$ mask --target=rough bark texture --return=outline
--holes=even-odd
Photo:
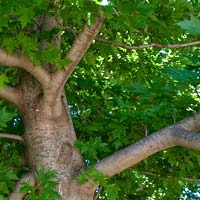
[[[16,66],[22,69],[20,84],[16,90],[6,86],[3,90],[0,91],[0,97],[4,98],[17,106],[21,112],[26,131],[23,138],[26,148],[26,156],[29,167],[33,174],[43,167],[55,170],[57,174],[57,180],[59,183],[58,190],[61,195],[63,200],[92,200],[97,186],[91,181],[81,186],[76,179],[82,169],[84,169],[84,163],[79,151],[73,147],[76,140],[76,136],[71,118],[68,109],[67,101],[65,96],[64,89],[65,82],[87,50],[98,32],[104,19],[103,13],[101,13],[95,24],[88,28],[85,27],[83,31],[76,39],[72,47],[67,56],[72,62],[69,66],[64,67],[60,72],[57,72],[54,65],[47,63],[42,63],[40,67],[35,67],[28,59],[21,55],[9,54],[2,49],[0,49],[0,63],[7,66]],[[61,21],[52,16],[44,15],[36,19],[40,25],[41,32],[45,32],[61,25]],[[50,41],[56,48],[60,48],[60,36],[59,33]],[[17,195],[18,187],[8,199],[12,200],[24,199],[22,195]],[[50,44],[46,41],[42,40],[40,43],[40,51],[44,50]],[[12,95],[7,94],[7,90],[12,91]],[[11,98],[13,94],[15,97]]]
[[[84,167],[82,158],[79,152],[73,148],[76,137],[71,119],[67,110],[67,104],[63,95],[60,96],[60,101],[50,108],[44,100],[44,98],[40,84],[36,81],[27,73],[23,71],[21,89],[23,92],[23,109],[22,116],[24,121],[26,132],[24,136],[26,148],[26,152],[30,168],[34,171],[36,171],[43,166],[47,168],[56,170],[58,176],[59,186],[58,190],[62,196],[63,200],[81,200],[92,199],[95,189],[94,185],[90,184],[82,186],[79,185],[76,179],[77,176]],[[52,110],[47,111],[47,107]],[[57,112],[58,110],[62,112]]]

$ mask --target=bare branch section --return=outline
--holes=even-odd
[[[162,48],[168,48],[175,49],[187,47],[191,46],[200,45],[200,41],[196,41],[180,44],[163,44],[156,42],[151,43],[142,45],[131,45],[120,42],[118,42],[110,40],[100,37],[95,37],[94,39],[97,41],[103,42],[104,43],[109,44],[123,48],[129,50],[135,50],[147,48],[153,47]],[[65,29],[66,31],[74,33],[74,34],[78,34],[78,30],[70,28],[71,27],[65,27]]]
[[[104,159],[95,165],[95,168],[103,173],[108,176],[112,176],[134,165],[148,157],[153,154],[162,150],[169,148],[169,147],[180,146],[186,147],[197,150],[200,150],[200,135],[189,131],[195,131],[200,129],[200,114],[196,114],[195,116],[186,119],[177,124],[165,128],[137,142],[118,152],[117,152],[110,156]]]
[[[84,29],[81,33],[80,33],[74,42],[71,48],[66,57],[66,58],[70,59],[72,63],[68,66],[64,68],[57,74],[57,79],[62,81],[63,85],[67,81],[71,74],[74,70],[75,67],[79,62],[83,56],[90,46],[95,37],[98,33],[100,29],[105,18],[103,12],[100,12],[100,17],[96,19],[96,23],[90,26],[90,28],[89,29],[86,25]]]
[[[44,87],[49,85],[49,79],[50,79],[48,74],[45,70],[40,67],[37,67],[33,65],[29,59],[21,55],[14,54],[10,54],[5,51],[4,49],[0,48],[0,64],[6,66],[13,67],[17,67],[25,70],[34,76]]]
[[[4,87],[0,89],[0,98],[4,99],[17,106],[20,111],[22,108],[22,100],[20,91],[18,89],[5,85],[4,86]]]
[[[15,189],[9,196],[8,200],[23,200],[26,195],[26,194],[19,193],[21,187],[24,182],[28,182],[30,184],[28,185],[34,186],[35,184],[35,179],[33,174],[31,173],[24,175],[18,182]]]
[[[137,45],[130,45],[119,42],[113,41],[99,37],[95,37],[95,40],[98,41],[108,44],[109,44],[123,48],[129,50],[135,50],[147,48],[151,47],[166,48],[175,49],[187,47],[191,46],[200,45],[200,41],[188,42],[189,43],[177,44],[165,44],[167,45],[163,44],[157,43],[156,42],[148,44],[141,45],[135,46]]]
[[[24,142],[24,140],[22,136],[11,134],[0,133],[0,138],[3,138],[17,140],[23,142]]]

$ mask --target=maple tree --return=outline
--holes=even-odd
[[[162,1],[112,0],[104,2],[88,0],[34,0],[25,2],[21,0],[7,1],[0,0],[0,32],[1,36],[0,47],[0,98],[0,128],[2,132],[0,136],[0,198],[13,200],[28,199],[61,199],[66,200],[113,199],[174,199],[181,198],[185,195],[196,195],[192,192],[188,193],[183,189],[198,190],[200,160],[199,152],[200,148],[200,137],[198,132],[200,128],[199,99],[199,46],[200,23],[198,15],[200,5],[197,1],[169,0]]]

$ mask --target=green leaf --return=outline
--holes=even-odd
[[[18,43],[19,41],[19,46],[21,46],[22,50],[23,53],[29,57],[31,61],[35,64],[38,64],[39,62],[39,54],[38,43],[38,39],[35,37],[30,37],[26,35],[22,32],[18,32],[20,33],[16,36]]]
[[[0,193],[8,194],[9,193],[8,188],[6,182],[0,182]]]
[[[56,65],[57,69],[61,69],[62,67],[66,67],[72,63],[72,61],[70,59],[66,58],[62,59],[58,59],[56,62]]]
[[[107,19],[110,19],[114,17],[114,13],[113,6],[109,5],[105,5],[107,6],[103,6],[102,8],[105,14]]]
[[[56,63],[57,60],[59,66],[59,64],[62,65],[59,63],[63,63],[60,61],[59,62],[60,58],[60,52],[56,49],[54,45],[51,45],[45,49],[42,53],[41,59],[46,62],[52,64]]]
[[[5,196],[0,195],[0,199],[3,200],[7,200],[7,198],[3,197]]]
[[[2,130],[7,127],[7,123],[13,119],[14,117],[15,115],[16,117],[16,113],[11,113],[6,110],[6,106],[4,106],[4,107],[0,109],[0,130]]]
[[[21,187],[19,192],[23,194],[29,193],[30,194],[34,194],[35,192],[35,191],[34,187],[30,186],[31,185],[27,182],[24,182]]]
[[[38,172],[36,176],[36,178],[39,182],[40,184],[45,185],[49,181],[55,178],[56,178],[56,174],[55,171],[51,170],[46,171],[45,168],[41,168]]]
[[[149,88],[146,87],[141,84],[142,83],[137,82],[135,83],[133,83],[129,86],[128,86],[127,90],[134,93],[144,95],[149,95],[150,91],[149,92]]]
[[[190,20],[185,20],[178,23],[177,24],[183,29],[189,33],[194,34],[200,34],[200,20],[194,16],[192,14]]]
[[[34,10],[29,8],[23,7],[21,7],[16,10],[16,14],[19,16],[19,20],[21,24],[22,28],[23,28],[33,20],[35,15]]]
[[[8,170],[5,175],[6,178],[10,180],[18,180],[18,177],[16,175],[13,170]]]
[[[115,185],[113,184],[109,185],[106,187],[106,193],[109,200],[115,200],[119,198],[117,198],[118,196],[117,189]]]
[[[105,186],[107,185],[106,182],[107,177],[101,172],[95,169],[96,168],[92,168],[88,171],[82,171],[80,175],[77,178],[77,179],[80,183],[81,184],[87,183],[86,182],[90,179],[88,178],[93,178],[93,179],[95,183],[99,183],[101,186]]]
[[[4,38],[2,42],[2,45],[6,48],[4,49],[10,53],[14,51],[12,50],[15,50],[17,47],[18,49],[19,43],[16,39],[17,38],[11,37],[6,37],[8,38]]]
[[[5,83],[8,83],[8,79],[6,75],[4,74],[0,74],[0,89],[2,89]]]

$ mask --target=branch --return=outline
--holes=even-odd
[[[28,185],[34,186],[35,184],[35,179],[33,174],[31,173],[27,173],[29,174],[24,175],[18,182],[15,189],[9,196],[8,200],[23,200],[26,195],[26,194],[19,193],[20,189],[24,182],[28,182],[30,184]]]
[[[75,67],[80,61],[83,56],[90,46],[95,37],[98,33],[100,29],[105,18],[103,12],[100,12],[100,17],[96,19],[96,23],[92,25],[88,28],[89,27],[85,26],[84,29],[78,36],[74,42],[70,50],[66,56],[70,61],[71,59],[71,63],[70,65],[63,68],[64,69],[57,73],[57,80],[61,80],[61,81],[63,84],[63,86],[68,79],[73,71],[74,71]]]
[[[22,136],[11,134],[0,133],[0,138],[12,139],[17,140],[23,142],[24,142],[24,140]]]
[[[94,38],[97,42],[98,41],[102,42],[106,44],[110,44],[116,46],[129,50],[135,50],[147,48],[152,47],[165,48],[169,48],[173,49],[178,48],[182,48],[192,46],[199,45],[200,43],[200,41],[196,41],[180,44],[163,44],[155,42],[147,44],[139,45],[131,45],[120,42],[118,42],[107,39],[100,37],[96,37]],[[65,27],[65,30],[72,33],[77,34],[78,32],[78,30],[70,28],[71,27]]]
[[[196,150],[200,150],[200,134],[196,134],[189,131],[200,130],[200,114],[197,114],[194,116],[186,119],[177,124],[165,128],[153,134],[152,134],[120,151],[115,153],[112,155],[102,160],[94,166],[95,168],[103,173],[108,176],[112,176],[134,165],[155,153],[170,147],[179,146],[187,147]]]
[[[22,103],[23,105],[22,100],[20,90],[19,90],[16,88],[11,87],[6,85],[4,85],[4,87],[0,89],[0,98],[4,99],[15,105],[20,109],[18,110],[22,110]]]
[[[183,48],[185,47],[199,45],[200,43],[200,41],[188,42],[189,43],[177,44],[168,44],[164,45],[166,44],[156,43],[156,42],[148,44],[141,45],[135,46],[137,45],[130,45],[119,42],[113,41],[99,37],[95,37],[95,40],[108,44],[112,44],[112,45],[116,46],[129,50],[134,50],[147,48],[151,47],[166,48],[174,49],[177,48]]]
[[[199,183],[200,181],[200,179],[194,178],[190,178],[186,177],[180,178],[172,176],[165,176],[165,178],[171,179],[175,179],[179,180],[188,181],[196,183]],[[153,172],[142,171],[138,171],[141,173],[147,175],[153,176],[160,177],[160,175]]]
[[[32,62],[27,58],[21,55],[14,54],[10,54],[5,51],[4,49],[0,48],[0,64],[6,66],[13,67],[17,67],[25,70],[34,76],[44,87],[49,85],[49,76],[47,72],[41,67],[38,67],[34,66]]]

